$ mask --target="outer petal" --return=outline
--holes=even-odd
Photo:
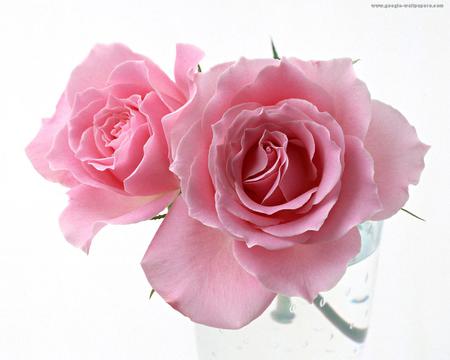
[[[377,220],[388,218],[397,212],[408,200],[408,184],[417,184],[424,166],[424,157],[429,147],[419,141],[415,129],[408,122],[401,113],[389,106],[379,101],[372,101],[372,120],[365,141],[365,146],[374,159],[375,173],[375,181],[378,187],[379,196],[384,209],[371,218]]]
[[[352,135],[363,139],[367,131],[370,120],[370,95],[366,86],[361,80],[357,79],[352,67],[352,60],[347,58],[327,61],[312,61],[306,62],[290,57],[289,61],[300,67],[300,68],[310,80],[319,85],[332,97],[333,108],[320,109],[330,113],[341,125],[346,135]]]
[[[81,248],[83,251],[88,252],[92,239],[99,230],[107,224],[125,224],[134,223],[151,218],[163,210],[176,196],[176,192],[170,192],[158,196],[146,197],[133,197],[121,195],[115,192],[91,187],[84,185],[78,185],[68,192],[70,199],[68,207],[62,213],[60,219],[60,225],[63,233],[67,240],[75,246]]]
[[[127,61],[122,63],[115,68],[110,75],[107,81],[108,85],[118,85],[129,84],[132,86],[134,94],[141,93],[143,95],[152,89],[156,92],[163,102],[172,110],[176,109],[186,102],[183,95],[176,85],[161,68],[149,59],[145,59],[144,61]]]
[[[154,238],[143,259],[142,266],[150,283],[157,292],[173,307],[196,322],[220,328],[240,328],[259,316],[273,300],[274,294],[265,289],[258,281],[244,270],[233,257],[232,248],[233,239],[218,230],[207,227],[189,216],[183,199],[179,196]]]
[[[344,274],[349,261],[358,254],[360,247],[360,236],[357,228],[353,228],[350,232],[340,239],[332,241],[306,245],[300,244],[290,248],[281,250],[268,250],[258,246],[248,248],[244,242],[234,241],[234,254],[241,265],[249,272],[255,275],[265,287],[275,292],[290,296],[300,296],[312,302],[318,293],[332,288]]]
[[[161,118],[169,111],[155,93],[151,93],[146,96],[141,105],[140,111],[146,115],[150,127],[152,132],[152,135],[143,147],[144,154],[141,161],[134,171],[124,182],[125,191],[133,195],[151,195],[176,189],[179,187],[178,180],[174,174],[169,171],[169,164],[167,144],[161,125]]]
[[[238,102],[232,103],[233,100],[240,91],[252,86],[263,70],[271,67],[275,67],[279,64],[279,60],[269,59],[257,59],[249,60],[245,58],[240,58],[239,60],[226,68],[220,76],[217,82],[217,87],[215,90],[214,95],[208,103],[204,110],[202,121],[203,126],[204,136],[209,140],[211,133],[211,126],[215,123],[220,120],[224,113],[231,107],[238,104]],[[247,98],[248,103],[253,101]]]
[[[186,99],[189,99],[190,94],[192,90],[193,84],[193,78],[196,67],[204,55],[203,51],[196,47],[192,45],[186,44],[177,44],[176,50],[175,75],[175,79],[177,84],[184,94]]]
[[[214,207],[214,188],[208,170],[208,149],[211,141],[202,135],[202,126],[201,121],[204,108],[215,90],[217,81],[221,73],[228,68],[230,64],[221,64],[204,73],[197,74],[197,86],[196,93],[189,104],[178,111],[163,118],[163,126],[169,145],[173,162],[170,169],[179,177],[182,191],[191,209],[190,215],[207,225],[220,226]],[[195,174],[195,179],[202,180],[197,184],[191,180],[191,174]],[[199,209],[198,204],[207,210],[197,211],[194,209]]]
[[[147,66],[148,61],[140,60],[128,60],[124,62],[117,65],[108,76],[106,83],[108,86],[112,85],[131,84],[133,85],[134,91],[132,91],[136,94],[142,93],[144,94],[152,90],[149,80],[149,70]]]
[[[42,126],[38,134],[26,148],[26,153],[36,170],[47,180],[61,183],[67,186],[73,186],[78,183],[67,170],[52,170],[49,166],[47,155],[53,147],[54,139],[57,133],[63,128],[65,123],[70,115],[70,109],[67,102],[65,94],[63,94],[58,103],[55,114],[52,118],[43,120]]]
[[[187,104],[176,111],[164,117],[162,123],[169,147],[170,159],[175,158],[176,152],[181,139],[186,135],[188,131],[196,122],[200,122],[203,114],[204,108],[216,89],[216,84],[221,73],[231,65],[229,64],[222,64],[216,66],[204,73],[200,73],[196,74],[195,79],[196,86],[190,99]]]
[[[374,179],[373,161],[368,152],[364,149],[363,144],[357,137],[351,136],[346,136],[345,168],[341,181],[341,188],[338,199],[321,229],[312,237],[311,242],[326,241],[331,241],[341,237],[354,227],[370,218],[381,209],[381,204],[378,196],[377,189]]]
[[[98,45],[93,48],[85,60],[78,66],[73,71],[67,87],[67,93],[69,104],[72,104],[77,93],[90,87],[99,88],[103,88],[106,84],[108,78],[115,67],[123,62],[130,60],[145,60],[146,58],[141,55],[135,53],[125,46],[121,44],[112,44],[110,45]]]
[[[233,98],[231,105],[248,102],[256,102],[265,105],[274,105],[281,101],[288,99],[303,99],[315,105],[321,112],[328,111],[332,106],[332,97],[317,84],[304,75],[304,73],[285,59],[284,59],[273,65],[267,66],[259,72],[254,81],[238,91]]]

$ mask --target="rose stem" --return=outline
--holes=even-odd
[[[358,343],[363,343],[367,335],[368,328],[359,328],[354,326],[343,319],[329,304],[325,302],[324,298],[319,294],[313,301],[314,304],[321,312],[339,331],[352,340]]]

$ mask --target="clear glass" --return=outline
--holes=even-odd
[[[333,289],[318,296],[313,305],[300,298],[291,298],[278,295],[274,301],[260,317],[242,329],[236,330],[223,330],[196,324],[196,332],[198,360],[234,360],[247,359],[270,360],[279,359],[283,360],[361,359],[364,341],[367,333],[374,287],[382,222],[365,222],[359,226],[362,240],[361,252],[350,263],[345,275]]]

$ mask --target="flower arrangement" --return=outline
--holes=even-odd
[[[178,44],[173,80],[151,60],[119,44],[96,46],[82,63],[74,69],[52,117],[44,120],[41,129],[26,151],[36,170],[47,179],[68,186],[69,204],[60,217],[60,225],[66,240],[87,253],[95,235],[105,224],[128,224],[150,219],[163,219],[142,261],[142,267],[153,289],[174,308],[196,322],[220,328],[240,328],[259,316],[278,294],[301,297],[312,302],[320,292],[331,289],[343,275],[349,262],[360,250],[360,235],[356,227],[364,221],[388,219],[403,207],[408,198],[408,185],[418,183],[428,147],[419,141],[415,131],[402,114],[390,106],[371,98],[366,85],[356,77],[352,60],[347,58],[324,61],[304,61],[293,57],[280,59],[275,49],[273,58],[245,59],[219,64],[204,72],[199,65],[204,53],[193,45]]]

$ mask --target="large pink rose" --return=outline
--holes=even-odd
[[[48,180],[59,182],[71,188],[69,192],[70,202],[60,219],[62,229],[68,241],[88,252],[93,236],[106,224],[125,224],[151,218],[169,204],[179,191],[179,181],[169,170],[168,148],[162,126],[163,117],[171,114],[185,104],[193,90],[192,81],[194,69],[203,54],[200,50],[190,45],[178,45],[174,82],[156,65],[144,56],[137,54],[120,44],[96,46],[85,60],[74,70],[52,118],[45,120],[38,135],[27,148],[27,153],[35,168]]]
[[[415,130],[399,112],[387,105],[371,99],[365,84],[355,77],[351,59],[306,62],[292,58],[280,60],[245,60],[217,66],[208,72],[197,75],[195,96],[189,104],[164,124],[169,135],[173,161],[171,168],[181,179],[182,197],[178,198],[150,246],[142,263],[149,281],[159,294],[176,309],[197,322],[224,328],[239,328],[261,314],[277,292],[289,296],[300,296],[312,301],[319,292],[332,288],[343,275],[348,263],[360,250],[360,238],[357,225],[369,219],[383,220],[398,211],[408,198],[408,185],[417,183],[424,164],[423,159],[428,147],[418,140]]]

